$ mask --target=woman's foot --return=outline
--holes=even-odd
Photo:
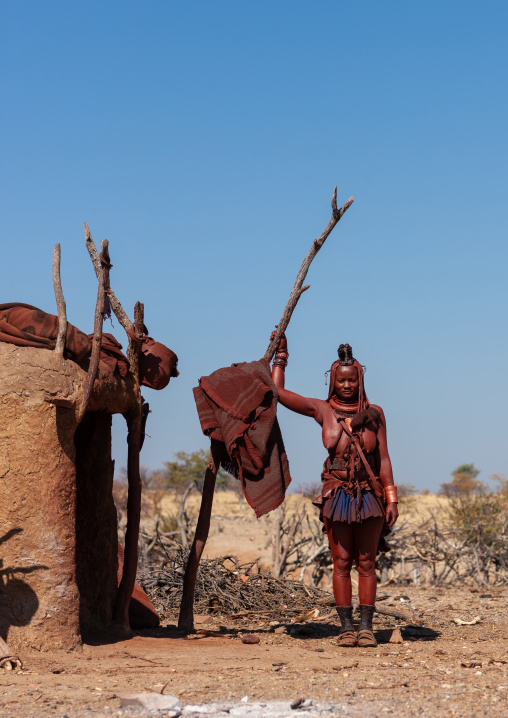
[[[375,647],[378,645],[373,633],[372,626],[372,621],[375,608],[374,606],[366,605],[360,605],[360,614],[361,616],[359,628],[357,636],[357,645],[362,648],[371,647]]]
[[[357,644],[356,632],[354,628],[352,606],[337,606],[336,609],[340,619],[341,625],[341,629],[340,634],[337,640],[337,645],[341,647],[355,647]]]

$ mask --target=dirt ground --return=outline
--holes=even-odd
[[[269,701],[309,698],[314,704],[294,711],[288,706],[284,715],[332,716],[346,715],[367,717],[391,714],[398,716],[508,716],[508,625],[506,621],[508,590],[386,585],[378,587],[378,604],[410,610],[423,621],[422,626],[379,615],[374,618],[378,637],[387,640],[391,629],[401,628],[403,643],[380,643],[376,649],[338,648],[335,643],[339,627],[333,610],[319,607],[320,615],[299,623],[277,623],[248,614],[235,618],[223,616],[196,616],[196,633],[185,637],[176,630],[177,616],[170,616],[163,627],[127,638],[104,635],[84,645],[82,651],[22,654],[23,671],[0,672],[0,718],[119,716],[134,718],[148,714],[139,709],[120,709],[121,696],[131,693],[155,692],[177,696],[184,707],[183,716],[220,715],[213,703],[227,702],[230,715],[270,716]],[[217,504],[206,554],[213,556],[234,552],[244,560],[261,556],[269,563],[270,517],[259,522],[251,517],[250,509],[230,495],[227,505]],[[259,644],[241,643],[245,633],[259,637]],[[251,714],[238,712],[256,705],[260,706]],[[459,626],[454,619],[474,623]]]
[[[221,701],[239,701],[247,695],[249,703],[280,699],[291,700],[301,697],[336,706],[327,714],[375,716],[388,713],[398,716],[506,716],[508,712],[508,627],[505,620],[508,592],[479,593],[468,590],[387,587],[380,590],[381,601],[412,608],[424,618],[425,629],[377,616],[376,629],[402,627],[403,644],[380,643],[377,649],[340,649],[334,643],[338,630],[334,615],[322,621],[314,619],[306,623],[276,626],[247,617],[234,620],[221,617],[197,616],[196,630],[223,632],[217,637],[197,633],[184,638],[172,624],[125,640],[108,639],[108,643],[84,645],[82,652],[23,655],[24,671],[1,674],[0,716],[13,718],[45,716],[117,716],[122,694],[151,691],[178,696],[184,706]],[[243,644],[240,638],[247,632],[259,637],[259,645]],[[479,616],[480,622],[473,625],[455,625],[454,617],[468,622]]]

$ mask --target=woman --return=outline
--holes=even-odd
[[[330,372],[330,386],[327,400],[307,398],[286,390],[284,386],[284,374],[288,359],[287,342],[283,334],[273,363],[272,378],[278,390],[280,403],[291,410],[314,418],[322,427],[322,441],[329,454],[323,466],[321,494],[312,502],[319,507],[333,558],[333,589],[341,624],[338,646],[373,647],[377,645],[372,629],[372,622],[376,593],[375,557],[383,526],[392,527],[398,518],[396,487],[393,482],[392,469],[387,447],[385,418],[381,407],[369,404],[365,391],[363,367],[353,357],[351,347],[347,344],[339,346],[339,359],[333,363]],[[359,573],[359,597],[361,618],[358,633],[354,631],[350,572],[354,559]]]

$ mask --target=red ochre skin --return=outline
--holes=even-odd
[[[334,563],[333,580],[334,597],[338,606],[350,606],[352,597],[350,571],[354,560],[359,574],[359,602],[363,605],[375,605],[376,592],[375,555],[384,521],[383,517],[372,517],[360,523],[333,522],[325,518],[325,526]],[[315,419],[322,428],[323,445],[331,457],[339,453],[347,441],[347,436],[342,432],[335,415],[328,401],[305,397],[285,389],[285,376],[283,368],[275,365],[272,370],[272,378],[278,390],[280,403],[288,409]],[[380,420],[377,427],[371,423],[361,429],[363,450],[368,454],[373,454],[376,466],[376,474],[385,488],[394,485],[391,463],[387,446],[385,416],[380,406],[369,404],[380,412]],[[357,369],[353,366],[338,366],[336,373],[333,395],[342,403],[355,404],[358,398],[359,383]],[[398,517],[397,503],[389,503],[386,507],[386,523],[392,528]],[[279,352],[287,352],[287,343],[284,335],[279,345]],[[338,471],[338,475],[346,479],[347,471]]]

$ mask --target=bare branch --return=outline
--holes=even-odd
[[[111,288],[109,288],[108,297],[112,308],[119,322],[128,334],[132,324],[132,323],[116,296]],[[98,252],[89,230],[87,223],[85,221],[84,228],[85,238],[87,249],[91,258],[97,278],[99,279],[99,275],[101,274],[101,264]]]
[[[135,339],[132,335],[132,331],[128,332],[129,342],[127,353],[127,357],[130,366],[130,370],[139,383],[139,359],[141,348],[141,342],[136,340],[136,338],[140,340],[142,339],[144,331],[144,303],[136,302],[134,310],[134,331]]]
[[[66,305],[63,294],[61,282],[60,268],[61,252],[60,244],[56,243],[54,248],[53,255],[53,267],[52,271],[53,283],[57,306],[58,318],[58,332],[55,349],[55,352],[58,356],[63,357],[67,328]]]
[[[104,240],[101,244],[101,256],[99,260],[101,267],[98,277],[99,282],[94,322],[94,330],[89,367],[83,391],[83,400],[78,412],[77,419],[79,423],[85,414],[99,366],[105,305],[105,287],[109,285],[109,254],[108,241]]]
[[[209,462],[205,474],[201,504],[193,542],[187,561],[183,582],[183,587],[178,624],[179,630],[192,631],[194,624],[193,617],[194,596],[197,572],[203,551],[208,537],[217,472],[220,467],[221,458],[225,449],[224,444],[212,438]]]
[[[339,210],[337,207],[337,187],[335,186],[332,198],[332,216],[327,226],[319,238],[315,239],[301,266],[287,304],[277,327],[273,340],[271,340],[265,353],[264,358],[269,362],[272,360],[279,343],[281,334],[286,330],[294,310],[301,295],[309,286],[302,287],[304,281],[311,263],[316,255],[323,245],[325,241],[343,215],[352,204],[354,200],[354,196],[350,197]]]

